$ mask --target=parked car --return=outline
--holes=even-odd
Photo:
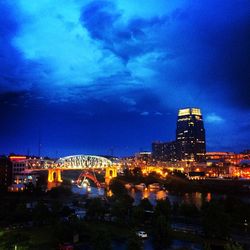
[[[136,233],[139,238],[147,238],[148,236],[146,232],[142,231],[139,231]]]

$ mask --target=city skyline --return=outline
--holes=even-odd
[[[112,154],[120,156],[128,155],[141,150],[150,150],[152,141],[169,141],[174,140],[177,113],[179,108],[190,107],[199,107],[202,111],[206,133],[207,151],[232,151],[239,152],[250,147],[250,104],[249,100],[250,84],[250,29],[250,1],[229,1],[158,1],[156,6],[154,1],[150,0],[143,4],[141,0],[136,2],[119,0],[115,1],[62,1],[58,2],[42,1],[31,2],[22,0],[14,1],[0,1],[0,10],[3,14],[0,18],[0,117],[0,154],[18,153],[23,154],[38,154],[40,143],[41,155],[58,156],[84,153],[89,154]]]

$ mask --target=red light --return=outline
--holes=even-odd
[[[19,161],[27,159],[26,158],[26,156],[10,156],[10,158],[9,156],[10,160],[15,161]]]

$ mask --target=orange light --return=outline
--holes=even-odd
[[[12,160],[22,160],[26,159],[26,156],[10,156],[9,158]]]

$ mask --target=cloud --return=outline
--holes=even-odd
[[[206,123],[217,124],[223,123],[225,122],[224,118],[223,118],[220,116],[214,113],[209,113],[211,114],[207,114],[205,117],[205,121]]]
[[[56,2],[49,2],[44,6],[43,4],[39,5],[29,4],[24,1],[20,1],[21,8],[20,12],[23,18],[29,18],[29,22],[23,22],[13,42],[18,50],[22,51],[25,60],[39,61],[42,69],[46,72],[42,77],[42,84],[52,84],[56,86],[88,86],[93,84],[93,80],[102,77],[112,76],[118,72],[122,71],[123,66],[119,59],[107,50],[100,48],[99,44],[90,38],[87,30],[83,27],[79,21],[81,11],[80,7],[74,2],[69,2],[58,5]]]
[[[135,106],[136,105],[136,101],[134,99],[127,97],[122,96],[121,98],[120,96],[120,100],[125,104],[129,106]]]
[[[144,116],[148,116],[149,114],[149,112],[147,111],[143,111],[145,112],[141,112],[140,115]]]
[[[37,89],[44,91],[49,88],[61,95],[66,95],[69,88],[86,88],[86,93],[90,90],[104,96],[119,91],[123,95],[131,88],[141,89],[147,87],[163,101],[166,107],[176,107],[181,101],[182,105],[206,105],[209,97],[218,105],[222,97],[228,105],[235,105],[246,108],[250,106],[248,97],[250,64],[248,55],[250,51],[249,41],[250,37],[249,26],[250,20],[247,10],[250,4],[246,1],[231,3],[224,1],[204,1],[200,2],[174,1],[168,2],[161,0],[156,3],[151,0],[144,4],[140,1],[132,4],[128,1],[59,1],[38,1],[34,2],[19,0],[14,3],[10,1],[1,2],[0,7],[6,18],[2,21],[1,31],[4,35],[1,43],[4,47],[4,55],[0,58],[2,67],[0,91],[7,88],[17,90]]]
[[[11,2],[0,1],[0,10],[1,14],[0,19],[0,50],[1,48],[0,57],[0,92],[6,92],[11,91],[17,89],[25,90],[33,85],[31,81],[26,82],[27,76],[30,75],[28,68],[31,65],[34,69],[33,74],[36,70],[36,65],[33,63],[23,61],[21,53],[12,45],[12,39],[15,35],[18,30],[19,26],[18,21],[16,16],[16,12],[13,8]]]

